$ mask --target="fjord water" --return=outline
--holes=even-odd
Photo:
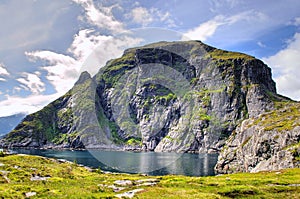
[[[192,176],[210,176],[215,175],[214,171],[214,167],[217,161],[218,154],[190,154],[166,153],[144,152],[113,151],[93,150],[86,151],[86,150],[81,151],[73,150],[56,150],[24,149],[14,149],[13,152],[18,153],[36,155],[59,159],[65,159],[72,162],[95,168],[99,168],[105,171],[132,173],[146,173],[150,175],[165,175],[170,174]],[[162,168],[161,166],[163,161],[168,161],[169,162],[168,166]]]

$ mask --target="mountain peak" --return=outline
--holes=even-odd
[[[109,61],[92,80],[89,73],[83,72],[76,83],[70,94],[57,100],[38,112],[28,116],[7,136],[2,141],[2,146],[12,146],[43,147],[48,145],[61,147],[86,148],[126,149],[162,152],[223,153],[218,164],[218,172],[230,172],[226,166],[232,167],[228,158],[234,157],[235,149],[230,150],[234,144],[240,147],[248,146],[249,150],[239,156],[241,158],[263,153],[267,154],[257,158],[256,160],[234,161],[234,168],[243,170],[246,164],[246,171],[250,171],[268,156],[276,156],[292,144],[297,144],[297,135],[296,125],[300,126],[299,121],[294,119],[287,129],[269,127],[264,121],[266,117],[272,119],[274,115],[287,112],[282,107],[294,102],[277,94],[275,84],[272,78],[271,69],[261,61],[251,56],[242,53],[226,51],[209,46],[199,41],[162,42],[155,43],[125,50],[122,57]],[[261,152],[260,148],[247,145],[247,137],[256,138],[259,132],[263,139],[255,146],[266,145],[265,152]],[[276,137],[288,138],[293,136],[293,140],[286,140],[277,145],[276,152],[270,147],[273,142],[279,142]],[[294,105],[287,111],[297,114]],[[276,117],[276,125],[281,125],[280,117]],[[278,164],[282,161],[275,158],[271,163]],[[75,114],[70,108],[77,104]],[[269,133],[275,136],[270,140]],[[294,156],[290,153],[290,159]]]
[[[92,79],[91,75],[86,71],[85,71],[81,73],[78,79],[75,84],[81,84],[85,82],[86,82],[86,80]]]

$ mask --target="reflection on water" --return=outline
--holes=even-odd
[[[15,152],[42,156],[68,160],[73,162],[76,161],[77,163],[96,168],[101,168],[102,170],[118,172],[135,173],[146,173],[150,175],[164,175],[171,174],[193,176],[207,176],[214,175],[214,167],[217,161],[218,154],[189,154],[167,153],[145,152],[110,151],[95,150],[83,151],[59,150],[49,150],[27,149],[14,149]]]

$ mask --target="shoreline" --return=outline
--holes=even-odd
[[[22,147],[24,148],[11,148],[10,151],[13,154],[21,154],[36,155],[49,158],[62,159],[89,167],[93,169],[99,168],[106,172],[136,174],[146,174],[151,176],[168,175],[200,176],[215,176],[216,174],[214,170],[218,156],[215,154],[197,154],[166,152],[143,152],[121,151],[116,151],[97,149],[71,150],[73,149],[52,149],[28,148]],[[160,162],[161,158],[166,158],[167,162]],[[146,161],[149,166],[141,168]],[[191,169],[189,168],[199,168],[197,169]],[[139,162],[143,160],[144,163]],[[174,165],[177,165],[175,169]]]

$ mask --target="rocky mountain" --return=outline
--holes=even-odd
[[[271,69],[261,61],[245,54],[220,50],[204,44],[199,41],[186,41],[184,42],[161,42],[126,50],[122,57],[109,61],[93,78],[86,72],[82,73],[79,79],[70,91],[41,110],[28,116],[0,142],[3,147],[55,147],[78,148],[100,148],[169,152],[169,151],[198,153],[205,152],[217,152],[221,154],[215,171],[222,173],[260,170],[270,164],[280,164],[283,154],[289,154],[290,163],[285,164],[279,168],[299,166],[299,104],[277,94],[275,84],[271,76]]]
[[[11,116],[0,117],[0,136],[8,133],[16,127],[18,123],[22,122],[21,121],[26,115],[22,113],[18,113],[20,114],[9,115]]]

